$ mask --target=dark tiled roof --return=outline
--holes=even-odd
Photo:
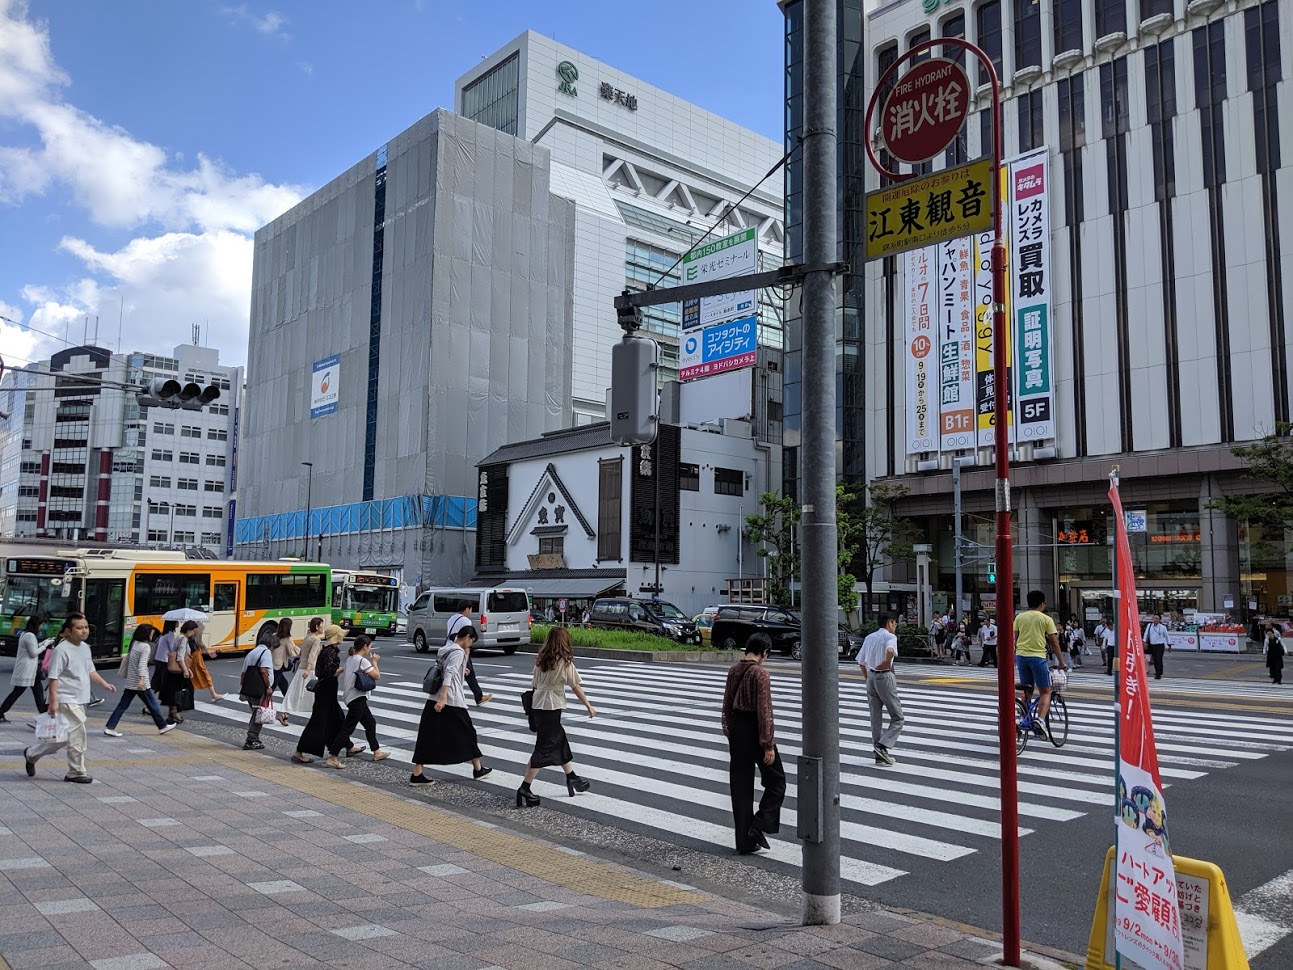
[[[489,587],[507,583],[519,583],[529,580],[554,579],[605,579],[609,581],[626,579],[626,569],[620,569],[567,569],[507,571],[506,569],[478,574],[466,585],[470,587]]]
[[[609,422],[602,422],[597,424],[549,433],[537,438],[502,446],[479,462],[479,466],[505,464],[520,460],[549,457],[580,451],[612,447],[614,443],[611,438]]]
[[[530,535],[543,536],[564,535],[568,531],[568,527],[565,523],[560,525],[556,525],[538,526],[531,530]]]

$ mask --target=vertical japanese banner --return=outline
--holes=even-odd
[[[1014,320],[1016,413],[1014,417],[1017,440],[1025,444],[1054,438],[1052,344],[1050,327],[1051,307],[1048,153],[1044,149],[1011,162],[1009,167],[1011,256],[1009,296]]]
[[[933,248],[938,264],[937,326],[939,350],[939,401],[941,446],[944,451],[975,447],[975,338],[974,315],[971,293],[973,275],[971,271],[972,249],[970,236],[941,242]]]
[[[995,445],[994,430],[995,406],[994,335],[991,255],[993,238],[991,231],[973,236],[975,339],[975,391],[976,421],[979,447],[991,447]],[[1011,442],[1015,436],[1012,382],[1007,382],[1007,412]],[[1014,372],[1011,352],[1010,329],[1008,325],[1004,336],[1007,341],[1008,375]],[[1007,322],[1009,317],[1007,302]]]
[[[1117,483],[1113,483],[1108,494],[1114,510],[1119,607],[1119,642],[1117,646],[1121,683],[1119,699],[1119,767],[1117,783],[1118,812],[1116,816],[1114,931],[1117,952],[1147,970],[1183,970],[1184,961],[1175,870],[1169,842],[1167,817],[1155,741],[1134,577],[1135,572]]]
[[[937,267],[932,263],[933,247],[911,250],[906,257],[907,306],[906,311],[906,370],[907,454],[914,454],[939,450],[937,427],[939,411],[935,389],[936,379],[937,340],[934,325],[934,313],[936,298]]]

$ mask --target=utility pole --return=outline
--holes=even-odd
[[[837,21],[836,0],[804,0],[804,128],[802,150],[804,181],[804,261],[808,270],[803,281],[802,308],[804,382],[802,420],[801,499],[803,658],[801,676],[803,719],[803,753],[799,760],[799,835],[803,839],[802,922],[806,925],[837,924],[840,920],[838,652],[837,641],[838,565],[835,499],[835,331],[836,297],[835,274],[826,267],[837,259]]]
[[[312,481],[313,463],[308,461],[300,463],[308,469],[306,511],[304,525],[304,547],[303,558],[308,561],[309,557],[310,533],[310,523],[312,499]]]

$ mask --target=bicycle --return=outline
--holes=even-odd
[[[1053,745],[1057,748],[1063,747],[1067,740],[1069,722],[1066,704],[1062,696],[1062,689],[1067,686],[1067,676],[1057,669],[1051,668],[1052,686],[1049,709],[1045,721],[1046,734]],[[1016,697],[1016,731],[1017,753],[1022,754],[1026,748],[1029,739],[1039,726],[1038,709],[1040,702],[1040,693],[1033,697],[1033,687],[1016,682],[1015,689],[1027,697],[1027,702]]]

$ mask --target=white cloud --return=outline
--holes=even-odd
[[[220,8],[220,13],[230,18],[231,22],[249,25],[257,32],[267,36],[275,36],[285,41],[290,40],[290,35],[284,29],[288,22],[288,17],[274,11],[269,11],[264,14],[256,14],[249,9],[248,5],[244,3],[234,7],[226,6]]]
[[[65,192],[93,222],[106,229],[139,233],[112,248],[69,236],[58,247],[81,261],[85,276],[65,284],[30,281],[18,295],[29,308],[31,326],[61,334],[66,321],[99,314],[102,344],[109,320],[115,324],[124,300],[125,348],[165,351],[188,339],[188,323],[211,321],[211,341],[231,364],[245,360],[252,252],[251,233],[295,204],[306,192],[301,187],[268,183],[260,175],[234,173],[217,160],[201,154],[190,165],[177,153],[136,138],[121,128],[86,113],[62,97],[67,78],[51,57],[47,25],[28,19],[26,5],[18,0],[0,0],[0,119],[9,121],[4,130],[25,134],[33,144],[0,145],[0,204],[15,205],[39,196]],[[224,10],[267,34],[279,34],[286,20],[277,14],[253,15],[244,6]],[[61,344],[42,336],[26,347],[47,354]]]

